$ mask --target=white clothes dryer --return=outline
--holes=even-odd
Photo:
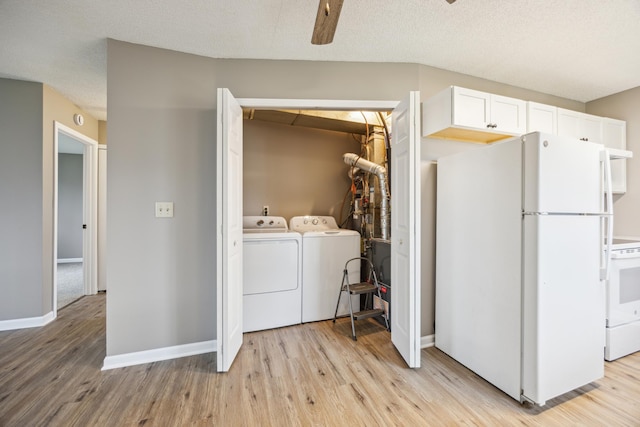
[[[302,273],[302,238],[300,233],[289,231],[285,218],[274,216],[244,216],[243,221],[243,332],[248,332],[276,328],[301,323]]]
[[[302,281],[302,323],[330,319],[334,317],[339,294],[341,287],[345,263],[350,259],[360,256],[360,234],[353,230],[340,229],[332,216],[297,216],[290,219],[290,230],[302,233],[302,259],[303,272]],[[350,283],[360,283],[360,263],[353,262],[349,264],[348,276]],[[348,303],[349,299],[343,298],[338,309],[338,316],[349,314]],[[352,296],[352,303],[355,311],[359,310],[359,296]]]

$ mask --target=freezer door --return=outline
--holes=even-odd
[[[523,314],[522,389],[524,398],[542,405],[547,400],[582,386],[603,377],[604,373],[605,300],[604,285],[599,279],[599,240],[600,220],[597,216],[539,215],[524,215],[523,263]]]
[[[524,190],[523,211],[528,212],[589,213],[601,213],[601,201],[603,192],[600,153],[603,149],[603,145],[566,137],[535,132],[524,136],[523,164],[524,174]]]

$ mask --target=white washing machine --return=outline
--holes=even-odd
[[[330,319],[334,317],[346,261],[360,256],[360,234],[353,230],[340,229],[332,216],[297,216],[290,220],[290,229],[301,233],[303,245],[302,260],[303,271],[302,282],[302,323]],[[351,262],[349,268],[348,275],[350,283],[360,283],[360,262]],[[348,298],[342,298],[338,311],[338,315],[349,315]],[[359,296],[352,296],[353,310],[359,311]]]
[[[302,238],[300,233],[289,231],[285,218],[274,216],[244,216],[243,221],[243,333],[286,326],[301,323],[302,275]]]

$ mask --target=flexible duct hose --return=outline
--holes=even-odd
[[[345,163],[351,166],[355,166],[363,170],[376,175],[380,186],[381,198],[382,198],[380,208],[380,219],[381,223],[382,239],[387,240],[389,239],[390,229],[388,197],[386,181],[387,181],[386,170],[383,166],[364,159],[357,155],[352,153],[344,153],[343,158]]]

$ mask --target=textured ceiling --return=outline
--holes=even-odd
[[[106,39],[110,38],[218,58],[290,59],[340,61],[406,62],[424,64],[584,102],[640,86],[640,0],[460,0],[450,5],[444,0],[345,0],[334,42],[324,46],[311,45],[310,41],[318,0],[0,0],[0,77],[42,82],[52,87],[98,119],[106,120]]]

